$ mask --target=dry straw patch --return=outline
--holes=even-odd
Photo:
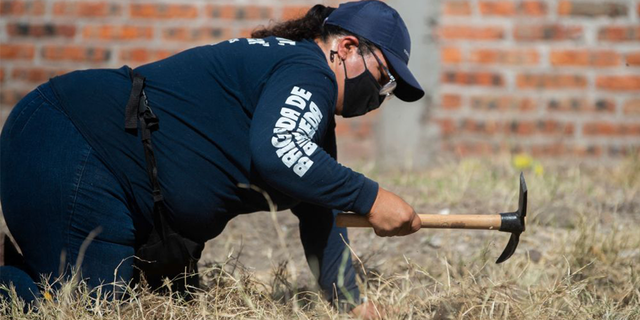
[[[494,261],[506,243],[509,235],[496,232],[425,230],[409,237],[389,239],[377,239],[370,230],[354,230],[351,234],[353,252],[357,257],[361,289],[366,297],[381,307],[389,319],[640,319],[640,314],[640,185],[640,160],[632,157],[610,167],[553,164],[540,168],[533,165],[516,168],[510,157],[445,163],[421,172],[379,172],[367,167],[361,169],[390,189],[400,194],[421,212],[460,213],[492,213],[510,210],[516,202],[518,172],[524,169],[529,189],[529,209],[527,229],[514,256],[502,265],[495,265]],[[23,305],[17,301],[0,303],[0,314],[18,319],[215,319],[237,318],[258,319],[341,319],[350,317],[338,312],[322,299],[318,291],[302,289],[296,281],[292,260],[300,257],[283,256],[268,282],[255,276],[254,269],[245,268],[239,260],[244,252],[215,263],[209,262],[200,266],[205,289],[198,290],[193,301],[186,302],[178,294],[156,295],[139,286],[133,289],[123,286],[129,294],[114,301],[101,294],[101,288],[88,289],[80,282],[67,282],[49,298],[40,300],[37,311],[22,312]]]

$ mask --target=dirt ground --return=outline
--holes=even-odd
[[[529,213],[527,219],[527,231],[521,236],[519,246],[512,259],[528,259],[537,264],[544,264],[546,255],[557,255],[558,248],[548,245],[566,237],[572,237],[579,225],[592,221],[600,228],[632,228],[640,223],[640,195],[636,181],[629,185],[620,184],[615,180],[627,174],[625,170],[632,170],[631,176],[640,176],[640,168],[613,166],[607,167],[590,164],[571,167],[562,162],[557,162],[546,168],[546,173],[536,174],[533,168],[524,169],[529,191]],[[499,159],[497,166],[491,159],[466,161],[418,172],[378,172],[371,170],[366,174],[374,177],[384,187],[398,194],[414,206],[418,213],[452,214],[493,214],[517,210],[518,171],[508,159]],[[233,256],[261,281],[268,282],[277,266],[286,260],[298,274],[293,276],[300,287],[309,287],[314,281],[305,260],[297,226],[298,220],[290,211],[274,213],[262,212],[240,216],[231,221],[221,235],[207,243],[202,262],[219,262]],[[349,234],[352,250],[368,270],[374,270],[382,274],[392,274],[404,269],[408,261],[427,266],[448,258],[479,256],[493,263],[509,241],[510,234],[494,231],[426,229],[405,237],[380,238],[371,229],[351,228]],[[640,247],[621,253],[640,258]],[[279,241],[277,229],[285,237],[286,248]]]
[[[402,197],[420,213],[447,214],[494,214],[516,210],[517,205],[519,173],[524,172],[529,192],[526,230],[514,255],[500,266],[494,263],[509,240],[509,234],[495,231],[425,229],[407,237],[379,238],[369,229],[349,229],[349,235],[363,294],[375,304],[393,312],[387,314],[388,319],[640,319],[640,158],[617,159],[605,165],[557,161],[553,162],[527,157],[500,156],[494,158],[441,161],[423,170],[379,171],[374,164],[352,166]],[[164,318],[168,309],[176,319],[213,318],[290,319],[344,319],[350,317],[336,310],[319,298],[305,300],[303,291],[314,288],[314,280],[305,260],[295,216],[287,211],[274,213],[262,212],[240,216],[230,222],[222,234],[208,242],[200,262],[205,286],[195,302],[186,305],[178,299],[160,296],[147,292],[133,293],[126,303],[100,300],[97,306],[86,290],[70,282],[50,299],[41,302],[39,311],[22,316],[22,308],[19,304],[0,303],[0,313],[27,319],[72,318],[95,319],[147,318]]]
[[[285,261],[292,265],[297,272],[298,287],[312,287],[312,275],[307,265],[298,230],[298,220],[290,211],[277,212],[277,224],[273,222],[270,212],[262,212],[241,216],[231,221],[221,235],[207,243],[202,259],[202,263],[224,261],[230,256],[237,257],[240,264],[262,281],[269,282],[278,266]],[[492,257],[496,260],[509,239],[509,234],[483,231],[441,230],[423,230],[407,237],[380,238],[370,229],[357,229],[348,230],[351,246],[356,255],[364,262],[366,268],[384,272],[393,272],[399,268],[393,267],[404,265],[407,259],[418,264],[426,264],[431,260],[439,260],[439,249],[446,245],[455,251],[464,252],[480,251],[487,244],[490,248]],[[526,254],[527,250],[536,250],[537,245],[524,236],[516,254]],[[280,244],[276,228],[280,229],[287,242],[286,249]]]
[[[418,172],[377,172],[368,164],[360,165],[360,169],[380,182],[381,186],[396,193],[412,204],[418,213],[452,214],[494,214],[517,209],[517,169],[509,168],[506,173],[503,167],[489,164],[486,159],[469,161]],[[633,192],[637,190],[626,190],[624,185],[613,185],[607,172],[614,172],[617,167],[600,167],[590,164],[581,169],[573,168],[580,175],[587,176],[604,189],[604,198],[591,198],[584,194],[585,190],[565,190],[549,196],[547,189],[541,203],[537,191],[550,187],[544,185],[545,180],[555,180],[554,184],[569,184],[574,181],[556,181],[562,179],[572,180],[576,177],[563,177],[561,173],[568,166],[556,163],[545,173],[545,178],[533,176],[531,172],[527,172],[529,192],[529,212],[527,230],[521,237],[520,244],[514,256],[529,255],[534,262],[544,259],[545,251],[552,249],[545,245],[545,239],[568,233],[588,213],[572,205],[576,202],[586,205],[588,212],[597,211],[600,224],[605,227],[613,224],[625,226],[637,226],[640,221],[640,195],[626,199],[616,199],[616,193]],[[314,281],[306,261],[300,239],[297,219],[289,210],[274,213],[260,212],[238,216],[229,223],[221,235],[207,242],[201,261],[202,266],[232,258],[260,280],[268,282],[277,266],[285,262],[298,273],[291,275],[301,287],[311,287]],[[497,258],[509,240],[509,233],[475,230],[458,230],[426,229],[405,237],[380,238],[371,229],[353,228],[348,231],[353,252],[364,264],[367,269],[392,273],[408,261],[425,266],[442,257],[444,252],[454,252],[461,255],[475,255],[481,252],[492,259]],[[478,173],[479,169],[489,169],[493,176],[489,184],[481,187],[482,179],[487,173]],[[423,184],[424,180],[433,177],[438,187],[432,188]],[[4,221],[0,214],[0,230],[6,232]],[[429,194],[435,192],[437,196],[431,202]],[[584,195],[584,199],[577,199],[579,194]],[[285,240],[286,248],[279,237]],[[632,254],[640,257],[639,251]]]

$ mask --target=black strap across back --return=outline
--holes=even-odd
[[[136,250],[136,266],[143,271],[148,282],[152,284],[154,278],[161,283],[161,277],[176,277],[181,274],[197,272],[197,264],[205,243],[194,241],[181,235],[170,226],[168,219],[168,209],[165,203],[158,177],[156,160],[151,141],[152,132],[159,129],[159,118],[151,111],[144,89],[145,78],[129,69],[132,80],[132,88],[125,112],[125,130],[129,133],[137,135],[139,126],[145,154],[146,167],[152,189],[154,203],[153,210],[153,229],[149,235],[146,242]],[[197,275],[192,277],[190,285],[198,285]]]

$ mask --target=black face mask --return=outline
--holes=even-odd
[[[360,116],[365,114],[380,107],[380,106],[386,97],[379,94],[381,86],[368,69],[363,55],[361,54],[365,67],[365,71],[357,77],[349,79],[347,76],[346,66],[343,60],[343,63],[345,71],[345,80],[344,97],[342,115],[345,118]]]

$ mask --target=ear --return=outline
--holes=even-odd
[[[356,52],[358,47],[359,43],[358,39],[354,36],[349,35],[343,37],[339,40],[338,47],[338,56],[343,60],[352,52]]]

